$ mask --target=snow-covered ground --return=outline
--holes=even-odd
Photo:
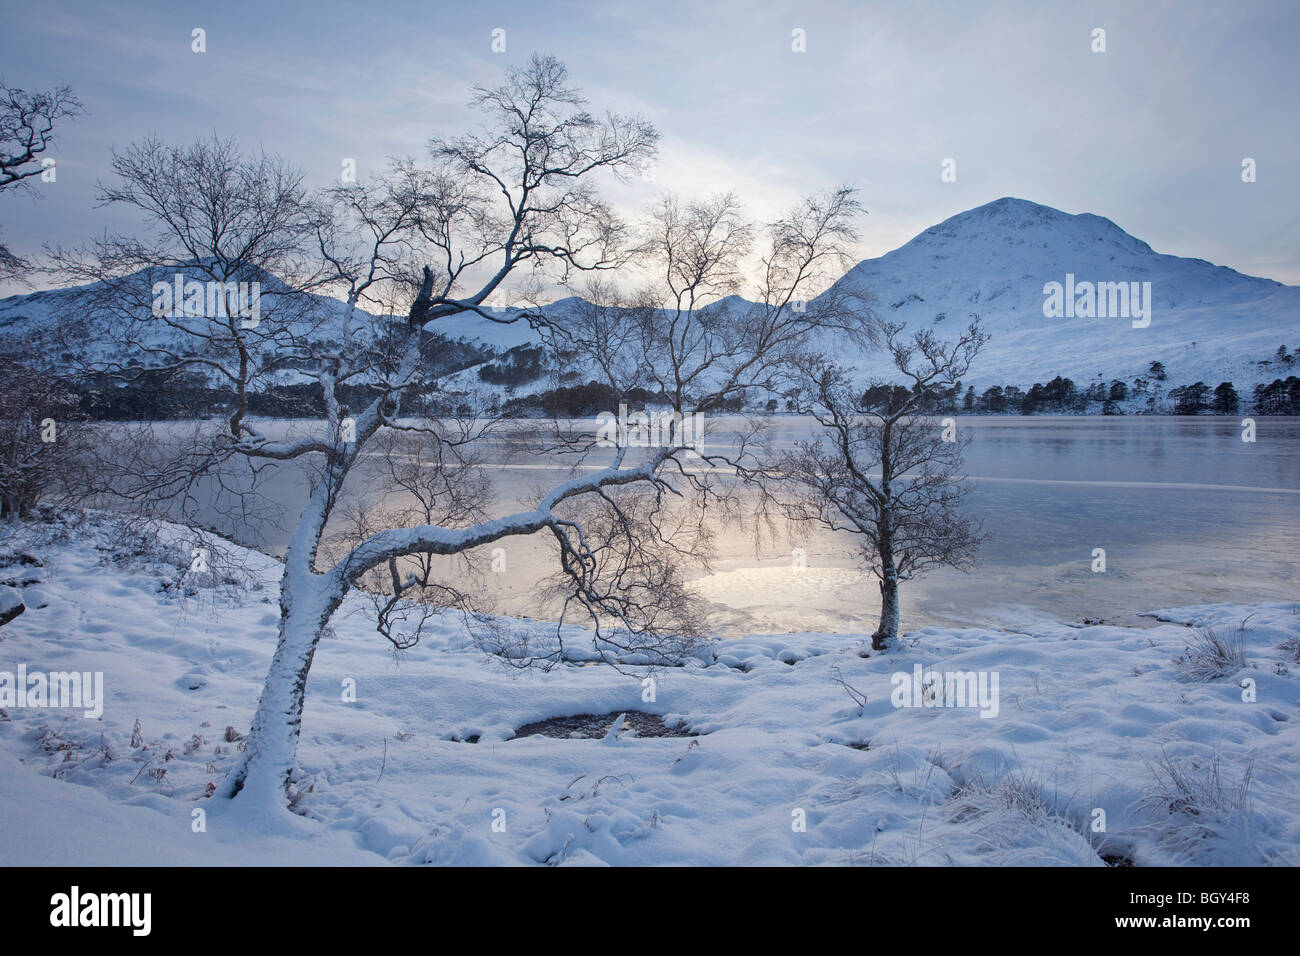
[[[365,601],[350,597],[319,647],[309,682],[299,762],[312,780],[297,826],[272,835],[203,798],[234,761],[248,726],[276,637],[278,564],[256,552],[211,550],[211,574],[192,574],[190,532],[165,527],[160,544],[140,528],[134,544],[95,519],[52,536],[49,527],[26,527],[0,540],[0,555],[27,553],[43,562],[0,572],[0,580],[22,573],[26,612],[0,630],[0,672],[103,672],[103,716],[86,718],[81,710],[7,706],[0,720],[0,864],[876,864],[1101,864],[1123,858],[1139,864],[1300,864],[1300,663],[1296,663],[1300,604],[1210,605],[1157,612],[1166,623],[1144,629],[1047,623],[1019,629],[924,627],[891,652],[861,657],[863,636],[796,634],[711,641],[682,667],[656,672],[651,695],[639,667],[615,669],[582,655],[547,672],[511,668],[479,651],[455,616],[398,660],[364,616]],[[601,739],[515,738],[518,727],[554,716],[654,713],[698,736],[638,737],[629,728]],[[895,706],[917,669],[974,673],[985,694],[981,707]],[[1229,664],[1196,681],[1188,657],[1204,627],[1243,643],[1245,664]],[[540,626],[506,619],[507,629]],[[200,833],[194,810],[208,811]]]

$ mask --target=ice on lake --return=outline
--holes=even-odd
[[[1139,615],[1154,608],[1201,603],[1294,600],[1300,588],[1300,418],[1259,418],[1254,442],[1244,442],[1239,417],[957,417],[958,434],[970,435],[966,470],[976,483],[969,510],[983,518],[989,537],[972,572],[938,571],[906,584],[903,591],[903,629],[928,625],[1093,620],[1132,625],[1146,622]],[[874,580],[859,570],[848,539],[817,534],[805,541],[765,540],[756,547],[753,526],[729,520],[718,537],[716,558],[708,570],[690,569],[687,575],[710,609],[710,626],[719,636],[810,631],[868,634],[874,627],[879,597]],[[496,613],[546,617],[535,586],[554,566],[551,541],[543,535],[503,543],[507,558],[505,573],[466,572],[450,561],[447,571],[489,598]],[[549,461],[492,453],[488,457],[499,513],[530,506],[537,491],[567,474]],[[265,525],[239,537],[273,554],[283,548],[293,514],[286,509],[280,528]],[[770,423],[778,445],[810,437],[811,421],[778,415]],[[289,504],[301,479],[291,465],[281,467],[266,486],[272,497]],[[376,468],[355,474],[354,491],[373,501],[389,493]],[[724,446],[741,421],[722,417],[707,422],[705,443]],[[1105,572],[1093,571],[1095,548],[1105,550]],[[280,424],[279,430],[305,431],[311,422]],[[796,546],[805,549],[802,570],[791,554]]]

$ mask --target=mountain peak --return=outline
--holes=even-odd
[[[1043,245],[1065,242],[1088,244],[1099,242],[1115,244],[1128,254],[1154,254],[1149,246],[1126,232],[1109,219],[1089,213],[1069,214],[1053,207],[1014,197],[1004,197],[957,214],[923,232],[904,248],[916,244],[926,246],[976,238],[984,242],[1002,240],[1017,244]]]
[[[1070,248],[1077,251],[1107,247],[1116,255],[1142,257],[1154,255],[1151,246],[1127,233],[1105,217],[1084,213],[1076,215],[1013,196],[1004,197],[959,213],[924,231],[910,242],[887,255],[885,259],[909,259],[916,255],[947,258],[975,246],[1022,256],[1029,250],[1055,250],[1067,258]]]
[[[916,329],[931,328],[944,337],[978,319],[993,339],[969,377],[974,381],[1023,384],[1036,376],[1068,375],[1082,381],[1098,373],[1126,380],[1143,373],[1152,360],[1165,363],[1172,381],[1235,380],[1239,386],[1273,373],[1267,362],[1279,343],[1294,336],[1298,290],[1199,260],[1160,254],[1103,216],[1071,213],[1010,195],[953,215],[884,256],[861,261],[836,286],[868,299],[881,317]],[[1151,319],[1150,327],[1133,328],[1131,315],[1067,322],[1044,314],[1044,290],[1049,282],[1064,283],[1070,275],[1080,282],[1141,284]],[[888,377],[889,369],[880,356],[866,356],[863,369]]]
[[[965,215],[981,213],[1004,216],[1010,215],[1067,217],[1070,215],[1055,208],[1018,197],[1005,196],[958,215]]]

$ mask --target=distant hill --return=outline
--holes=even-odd
[[[1083,384],[1098,375],[1130,381],[1145,372],[1152,360],[1164,363],[1170,384],[1232,380],[1239,389],[1289,374],[1284,368],[1260,366],[1284,343],[1289,351],[1300,348],[1300,288],[1246,275],[1206,261],[1160,254],[1104,217],[1088,214],[1073,215],[1021,199],[1003,198],[957,215],[927,230],[894,252],[858,263],[837,284],[875,297],[875,308],[883,317],[952,334],[977,317],[992,337],[966,384],[1028,384],[1060,374]],[[1149,326],[1137,329],[1125,318],[1048,318],[1043,314],[1045,283],[1065,283],[1068,273],[1078,282],[1150,282],[1152,304]],[[864,371],[885,371],[883,362],[868,356],[859,363]]]
[[[931,327],[944,336],[956,334],[976,317],[993,337],[963,385],[1030,385],[1062,374],[1083,387],[1098,377],[1132,382],[1158,360],[1167,370],[1166,386],[1232,381],[1244,398],[1255,384],[1296,374],[1297,367],[1272,360],[1279,344],[1300,353],[1300,288],[1246,275],[1206,261],[1159,254],[1108,219],[1092,214],[1073,215],[1022,199],[1004,198],[950,217],[888,254],[858,263],[836,285],[872,299],[879,316],[915,327]],[[517,373],[519,352],[537,340],[525,321],[502,326],[467,314],[430,325],[430,329],[484,360],[470,368],[462,358],[444,380],[445,389],[502,387],[504,395],[526,395],[555,385],[551,374],[498,387],[503,363]],[[1076,283],[1123,283],[1150,290],[1149,323],[1139,329],[1130,318],[1045,316],[1045,284],[1071,281]],[[57,290],[0,299],[0,337],[49,328],[66,319],[78,290]],[[884,355],[845,352],[841,343],[822,343],[867,377],[892,378]],[[326,336],[343,304],[320,296],[320,314],[327,317],[317,334]],[[584,380],[589,370],[566,368],[566,381]],[[301,379],[291,372],[276,377],[282,385]],[[722,307],[744,308],[744,300],[734,297]],[[114,342],[96,346],[110,353]],[[563,310],[569,299],[552,305]]]

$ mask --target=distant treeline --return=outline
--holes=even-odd
[[[228,414],[235,406],[236,395],[230,387],[213,386],[207,376],[193,369],[127,371],[123,375],[92,374],[64,377],[63,385],[78,396],[81,410],[89,419],[108,421],[168,420],[212,418]],[[253,391],[248,396],[249,412],[256,416],[283,418],[322,418],[326,411],[319,383],[309,382],[269,385]],[[420,349],[430,378],[448,375],[480,364],[497,354],[489,347],[428,332],[422,336]],[[417,412],[444,410],[450,400],[428,389],[412,389],[407,397],[407,408]],[[366,384],[344,384],[337,387],[335,395],[344,406],[360,408],[374,398],[377,390]]]
[[[513,387],[530,383],[542,376],[545,372],[543,361],[544,354],[541,346],[522,346],[511,349],[499,358],[480,367],[478,373],[479,380],[492,385]]]
[[[501,410],[506,414],[521,417],[538,417],[577,418],[592,417],[602,412],[617,412],[620,403],[627,405],[629,410],[643,410],[647,405],[666,404],[666,396],[638,387],[622,392],[604,383],[592,381],[584,385],[564,386],[527,396],[508,399]],[[715,407],[699,409],[705,412],[742,412],[747,407],[743,396],[736,396]]]
[[[1300,415],[1300,379],[1293,375],[1255,386],[1249,396],[1240,395],[1231,381],[1212,386],[1202,382],[1165,389],[1165,367],[1153,361],[1146,377],[1106,383],[1099,378],[1083,387],[1062,375],[1027,388],[999,384],[980,391],[960,384],[928,394],[919,411],[933,415],[964,414],[1141,414]],[[407,391],[402,406],[410,414],[451,415],[483,412],[520,417],[588,418],[626,403],[633,410],[664,402],[664,397],[641,387],[621,392],[597,381],[581,384],[572,369],[558,376],[563,385],[528,395],[510,395],[513,390],[544,375],[542,351],[538,346],[521,346],[501,354],[479,345],[430,334],[424,346],[432,379],[477,366],[480,381],[506,390],[500,400],[489,399],[487,408],[471,408],[472,397],[458,391],[441,391],[437,382]],[[65,377],[62,384],[77,396],[81,411],[88,419],[108,421],[200,419],[224,416],[234,407],[235,395],[230,388],[215,387],[198,371],[141,371],[128,381],[105,375]],[[313,382],[267,386],[249,395],[249,412],[255,416],[281,418],[320,418],[326,414],[318,383]],[[738,395],[710,411],[715,413],[762,409],[770,413],[795,411],[794,401],[767,399],[760,405]],[[864,405],[883,407],[908,396],[902,385],[876,385],[864,391]],[[344,384],[337,389],[339,401],[347,407],[360,408],[374,397],[374,388],[361,384]]]
[[[231,388],[213,388],[203,375],[191,372],[161,372],[149,371],[125,383],[107,376],[95,375],[69,381],[66,386],[78,396],[81,411],[91,420],[110,421],[180,420],[211,418],[228,414],[235,406],[236,396]],[[283,418],[321,418],[326,414],[318,383],[271,386],[248,396],[249,413],[256,416]],[[337,389],[337,397],[344,406],[359,407],[374,397],[374,391],[367,386],[343,385]]]
[[[950,401],[939,412],[978,414],[1086,414],[1121,415],[1127,413],[1189,415],[1207,414],[1236,415],[1248,404],[1252,412],[1259,415],[1300,415],[1300,379],[1294,376],[1255,386],[1247,404],[1230,381],[1212,387],[1203,382],[1167,389],[1147,379],[1138,378],[1132,386],[1116,379],[1107,384],[1097,380],[1082,389],[1068,378],[1058,376],[1045,384],[1035,383],[1027,391],[1015,386],[993,386],[978,394],[969,386],[959,404]]]
[[[1058,376],[1046,383],[1036,383],[1026,390],[1016,386],[992,386],[978,394],[973,387],[944,389],[921,405],[922,414],[1103,414],[1235,415],[1247,410],[1261,416],[1300,415],[1300,378],[1291,376],[1255,386],[1247,403],[1229,381],[1211,387],[1201,381],[1165,391],[1142,380],[1136,389],[1121,381],[1095,382],[1081,389],[1071,379]],[[90,419],[109,421],[199,419],[222,416],[234,407],[235,396],[229,388],[212,388],[201,374],[190,372],[146,372],[127,384],[101,375],[66,382],[79,399],[81,411]],[[623,392],[595,381],[512,397],[481,410],[516,417],[587,418],[625,403],[633,410],[664,402],[664,396],[639,387]],[[317,383],[270,386],[248,396],[250,414],[278,418],[320,418],[326,414]],[[403,407],[412,414],[465,414],[471,412],[470,399],[460,393],[413,389],[403,399]],[[880,384],[866,390],[862,398],[865,406],[885,407],[908,395],[905,387]],[[364,385],[343,385],[338,388],[338,400],[347,407],[361,407],[374,397],[374,389]],[[722,406],[704,411],[735,413],[750,407],[739,395]],[[767,412],[794,411],[794,403],[772,400],[762,406]]]

